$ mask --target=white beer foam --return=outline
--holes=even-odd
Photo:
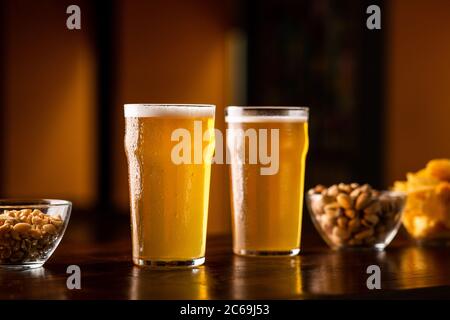
[[[125,117],[134,117],[138,118],[151,117],[214,117],[215,105],[197,104],[124,104],[124,113]]]
[[[225,116],[225,122],[230,123],[272,123],[277,122],[275,123],[284,122],[308,122],[308,115],[300,116],[295,116],[289,115],[281,116],[268,116],[264,115],[260,116],[250,115],[240,115],[238,116]]]

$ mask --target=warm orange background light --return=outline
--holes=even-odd
[[[97,152],[95,122],[96,95],[94,58],[88,35],[85,31],[71,32],[65,27],[66,7],[63,2],[46,0],[37,2],[8,1],[5,25],[7,30],[5,42],[5,117],[5,148],[2,152],[5,180],[2,182],[6,197],[43,197],[62,198],[74,201],[77,206],[92,206],[96,198],[96,162]]]
[[[416,171],[424,167],[428,160],[439,157],[450,157],[450,65],[449,61],[450,53],[450,2],[445,0],[422,1],[418,0],[408,1],[397,0],[389,2],[390,13],[388,23],[387,64],[387,121],[386,130],[387,151],[385,160],[387,172],[385,180],[389,183],[399,179],[404,179],[407,171]]]
[[[57,0],[48,0],[36,2],[6,0],[4,55],[5,74],[4,79],[5,124],[4,133],[5,148],[1,153],[3,168],[2,197],[55,197],[73,200],[77,208],[88,208],[95,205],[97,197],[97,100],[95,46],[92,26],[83,18],[83,28],[79,31],[70,31],[65,28],[66,8],[71,3]],[[124,0],[117,2],[118,19],[115,23],[116,47],[113,53],[117,57],[116,92],[111,92],[115,102],[110,106],[114,122],[111,138],[113,150],[112,186],[114,205],[126,213],[128,209],[128,192],[125,156],[123,146],[124,125],[122,108],[124,103],[211,103],[217,105],[216,126],[224,130],[223,109],[227,104],[243,103],[235,99],[237,91],[242,89],[235,85],[245,71],[237,68],[230,56],[230,34],[233,30],[229,2],[201,0],[165,1]],[[386,29],[386,112],[385,181],[390,183],[405,176],[405,172],[422,168],[430,158],[450,157],[450,142],[448,131],[448,122],[450,118],[450,67],[450,40],[450,2],[443,0],[421,1],[392,0],[387,3]],[[230,215],[227,166],[215,164],[212,176],[209,231],[213,233],[229,232]],[[92,6],[87,1],[79,1],[83,17],[87,17]]]

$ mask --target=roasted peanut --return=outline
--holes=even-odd
[[[355,235],[354,238],[357,240],[364,240],[364,239],[372,236],[374,232],[374,230],[372,229],[367,229],[365,230],[360,232]]]
[[[32,224],[36,225],[40,225],[44,222],[43,221],[39,216],[33,216],[32,220]]]
[[[374,202],[364,209],[364,213],[367,214],[375,214],[381,211],[381,206],[379,201],[376,201]]]
[[[351,186],[347,185],[343,183],[340,183],[338,186],[339,191],[343,192],[347,194],[349,194],[352,190]]]
[[[332,234],[333,232],[333,236],[337,237],[343,240],[347,240],[350,236],[350,233],[346,229],[335,226],[333,229]]]
[[[357,219],[353,219],[348,222],[348,228],[351,233],[353,233],[359,229],[361,224],[359,219],[355,218]]]
[[[24,216],[26,217],[32,213],[33,212],[29,209],[24,209],[20,210],[20,216]]]
[[[37,229],[31,229],[29,232],[29,233],[34,239],[38,239],[41,238],[41,231],[40,231]]]
[[[340,193],[337,197],[337,202],[342,208],[347,209],[351,209],[352,207],[352,201],[349,195],[345,193]]]
[[[31,229],[31,225],[27,223],[16,223],[18,224],[14,225],[13,230],[19,233],[19,234],[23,234],[27,232]]]
[[[326,204],[324,207],[325,212],[328,211],[335,211],[339,209],[339,204],[337,202],[333,202],[333,203]]]
[[[321,185],[317,185],[314,189],[313,191],[316,193],[320,193],[327,188],[324,187],[326,186]]]
[[[32,211],[31,215],[35,217],[40,215],[43,213],[39,210],[36,209]]]
[[[51,224],[45,224],[47,225],[43,225],[42,230],[43,228],[43,231],[48,233],[51,234],[55,234],[56,232],[57,231],[55,226]]]
[[[44,258],[52,248],[63,228],[63,221],[60,216],[51,216],[38,210],[23,209],[21,210],[4,210],[0,217],[0,263],[19,263],[33,261]]]
[[[351,183],[350,186],[353,190],[359,187],[359,184],[357,183]]]
[[[59,227],[62,226],[63,222],[62,220],[51,218],[50,220],[51,224],[55,225],[55,227]]]
[[[331,186],[328,190],[327,193],[328,196],[336,198],[335,197],[338,195],[339,191],[338,186],[336,185]]]
[[[324,206],[324,211],[325,215],[326,215],[331,218],[335,218],[339,216],[339,206],[335,201],[334,203],[328,204]]]
[[[339,212],[337,210],[335,211],[326,211],[324,215],[324,218],[330,221],[332,221],[338,217],[339,216]]]
[[[355,209],[358,210],[363,210],[370,202],[371,201],[371,197],[369,193],[367,192],[362,192],[358,197],[356,200],[355,205]]]
[[[360,189],[356,189],[354,190],[350,193],[350,197],[351,197],[353,201],[355,201],[361,193],[362,191]]]
[[[377,215],[375,214],[365,214],[364,217],[363,221],[364,221],[368,222],[370,226],[374,226],[375,225],[379,222],[379,219]]]
[[[346,228],[347,226],[348,219],[344,217],[339,217],[337,220],[337,225],[341,228]]]
[[[349,209],[345,210],[345,215],[350,219],[354,219],[357,215],[356,211],[353,209]]]

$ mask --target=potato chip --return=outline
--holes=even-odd
[[[407,173],[407,181],[395,181],[393,190],[407,192],[408,196],[404,211],[403,220],[403,224],[412,237],[419,239],[438,239],[443,238],[450,239],[450,160],[446,159],[431,160],[427,165],[426,168],[414,173]]]
[[[436,160],[432,160],[427,164],[426,171],[429,176],[434,177],[442,181],[445,181],[450,182],[450,160],[448,159],[434,159]]]

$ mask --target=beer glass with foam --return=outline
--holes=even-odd
[[[124,106],[126,131],[125,136],[125,147],[128,163],[129,189],[130,196],[133,262],[137,265],[162,266],[196,266],[204,263],[211,165],[214,148],[214,125],[215,105],[181,105],[129,104]],[[180,151],[182,159],[174,159],[178,154],[175,149],[184,133],[193,140],[184,142],[186,147],[193,149]],[[200,137],[194,141],[195,131],[201,127]],[[204,136],[201,134],[209,130],[210,134]]]
[[[225,112],[227,125],[227,142],[230,165],[233,247],[234,253],[241,255],[263,256],[268,255],[297,255],[300,250],[300,243],[305,171],[305,163],[308,147],[308,109],[301,107],[228,107]]]

